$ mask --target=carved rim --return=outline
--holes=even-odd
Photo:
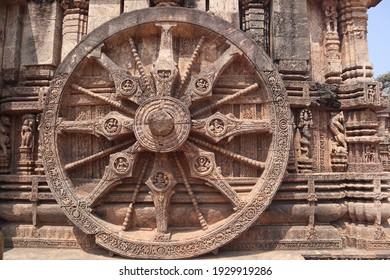
[[[86,233],[95,235],[97,244],[113,252],[126,257],[162,259],[183,258],[191,257],[209,252],[231,241],[255,222],[271,202],[282,180],[287,163],[291,136],[290,111],[283,83],[268,56],[246,35],[222,20],[212,15],[191,9],[164,7],[136,11],[122,15],[94,30],[66,57],[59,67],[51,84],[50,92],[47,97],[43,117],[41,139],[43,147],[43,160],[49,185],[58,203],[71,221]],[[107,222],[94,215],[90,205],[76,195],[72,181],[68,174],[66,167],[60,158],[59,147],[57,142],[61,121],[59,116],[62,99],[65,89],[70,87],[69,78],[82,61],[107,39],[122,31],[146,24],[153,24],[157,22],[166,23],[172,21],[179,24],[189,24],[208,32],[218,34],[226,39],[229,44],[237,48],[253,66],[263,87],[264,93],[267,97],[270,108],[270,131],[272,131],[272,141],[269,147],[269,153],[264,165],[262,174],[245,201],[240,201],[235,193],[231,194],[232,188],[220,189],[236,203],[236,212],[221,222],[200,233],[182,240],[165,240],[162,234],[151,240],[140,237],[128,236]],[[213,160],[213,155],[202,150],[194,151],[190,149],[185,152],[189,160],[203,157]],[[119,172],[131,173],[130,167],[125,165]],[[132,146],[132,152],[126,154],[131,157],[139,147]],[[118,160],[118,154],[114,154],[109,161]],[[198,169],[209,175],[207,167]],[[171,176],[169,170],[165,169],[167,176]],[[191,176],[200,177],[195,171]],[[132,143],[127,143],[127,148]]]

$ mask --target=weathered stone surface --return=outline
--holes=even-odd
[[[129,12],[140,9],[148,8],[149,6],[149,0],[125,0],[124,3],[124,12]]]
[[[26,19],[23,24],[23,28],[21,52],[21,63],[24,67],[26,65],[49,64],[58,65],[60,61],[61,25],[60,7],[57,1],[51,2],[29,2],[25,11],[26,15]]]
[[[232,0],[226,0],[222,2],[220,1],[210,1],[209,6],[209,11],[215,15],[222,18],[227,21],[231,23],[236,27],[238,28],[240,24],[239,11],[239,5],[238,1]]]
[[[3,80],[6,82],[16,82],[19,76],[20,58],[20,45],[22,33],[22,8],[18,5],[11,5],[7,7],[7,22],[6,22],[3,57]]]
[[[107,21],[120,15],[121,11],[121,0],[89,0],[88,24],[88,33],[92,32],[95,29]]]
[[[274,12],[272,16],[274,21],[273,28],[274,37],[273,40],[273,48],[274,60],[292,59],[301,60],[309,60],[310,54],[310,48],[308,35],[308,14],[306,1],[288,0],[277,0],[273,2],[273,10]]]

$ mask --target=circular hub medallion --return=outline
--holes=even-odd
[[[134,124],[134,132],[137,139],[143,147],[150,151],[161,153],[175,151],[183,145],[187,139],[191,128],[191,122],[189,110],[184,104],[177,99],[170,97],[155,97],[147,100],[142,104],[141,104],[136,113]]]

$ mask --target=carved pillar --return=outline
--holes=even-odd
[[[340,38],[338,32],[338,23],[337,25],[338,15],[337,8],[338,0],[327,0],[323,2],[323,7],[325,18],[325,22],[326,28],[324,32],[324,38],[325,54],[328,64],[328,68],[325,75],[326,83],[333,84],[340,84],[342,81],[341,75],[342,69],[341,65],[340,42]]]
[[[315,190],[315,183],[313,179],[309,179],[308,182],[308,194],[307,198],[309,207],[309,216],[308,221],[307,234],[306,236],[308,240],[313,240],[318,239],[318,236],[315,227],[315,218],[316,206],[318,199]]]
[[[37,134],[36,134],[38,138],[37,157],[36,161],[35,162],[35,173],[39,175],[43,175],[44,174],[44,170],[42,158],[42,150],[40,133],[41,127],[41,114],[37,114],[36,119]]]
[[[10,135],[10,121],[9,117],[5,116],[1,116],[0,119],[0,170],[0,174],[5,174],[10,172]]]
[[[339,29],[341,37],[342,69],[342,78],[344,82],[351,83],[358,81],[372,81],[373,73],[373,67],[369,60],[368,53],[367,30],[367,23],[368,19],[367,10],[367,0],[339,0]]]
[[[359,110],[349,111],[346,124],[346,140],[348,143],[349,148],[348,171],[351,172],[380,172],[384,170],[380,162],[379,153],[379,144],[383,138],[377,135],[379,126],[375,112],[369,109]]]
[[[85,35],[87,34],[88,14],[88,10],[89,0],[76,0],[72,1],[64,0],[60,3],[64,11],[62,30],[63,41],[62,39],[62,60],[68,54],[81,39]]]
[[[34,160],[34,142],[35,120],[35,116],[31,114],[28,114],[23,116],[22,120],[22,124],[20,137],[21,141],[19,149],[19,153],[20,155],[18,163],[18,174],[31,174],[34,169],[35,165]]]
[[[267,9],[270,0],[241,0],[241,29],[244,31],[249,32],[254,40],[264,47],[265,51],[269,52],[269,12]]]

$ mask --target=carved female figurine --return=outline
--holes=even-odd
[[[337,12],[335,6],[332,6],[332,3],[329,3],[325,9],[326,25],[327,31],[330,32],[337,32]]]
[[[33,123],[31,120],[27,119],[25,119],[23,123],[21,134],[21,139],[22,139],[21,143],[21,147],[25,147],[30,148],[32,147],[33,127]]]
[[[310,141],[312,137],[311,130],[312,124],[313,126],[312,114],[309,110],[305,109],[303,110],[302,110],[299,117],[299,121],[298,128],[300,129],[301,135],[300,143],[301,145],[301,156],[307,158],[309,158],[309,154],[310,146],[311,145]]]
[[[329,125],[329,127],[334,136],[336,142],[334,144],[332,148],[332,152],[343,153],[347,153],[347,148],[348,150],[347,144],[345,138],[344,116],[343,112],[342,111],[331,118]]]
[[[9,142],[9,138],[8,134],[9,134],[8,130],[9,122],[9,118],[7,117],[1,117],[0,124],[0,144],[2,151],[2,155],[6,156],[7,154],[7,145]]]

